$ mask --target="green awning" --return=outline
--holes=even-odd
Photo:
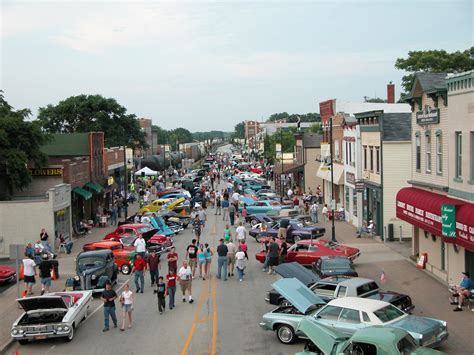
[[[96,193],[98,193],[102,192],[103,189],[102,186],[99,185],[93,182],[89,182],[85,184],[85,187],[87,187],[92,190]]]
[[[86,200],[90,199],[92,197],[92,193],[82,188],[78,187],[76,187],[71,191],[79,195]]]

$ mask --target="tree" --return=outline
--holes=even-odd
[[[322,134],[323,133],[322,126],[320,122],[315,122],[309,127],[308,131],[309,133],[313,133]]]
[[[270,161],[274,161],[276,154],[276,144],[282,144],[282,149],[283,153],[293,152],[296,141],[294,135],[296,131],[295,127],[280,129],[272,135],[265,137],[264,143],[265,157]]]
[[[298,117],[300,117],[302,123],[303,122],[320,122],[320,116],[318,113],[296,114],[288,114],[287,112],[283,112],[281,113],[277,113],[270,115],[270,116],[267,120],[267,122],[273,122],[282,120],[290,123],[294,123],[298,121]]]
[[[178,150],[178,144],[188,143],[193,141],[193,139],[192,135],[190,131],[184,128],[175,128],[177,129],[170,130],[169,133],[169,144],[171,144],[172,150]]]
[[[234,138],[244,139],[245,137],[245,128],[244,123],[243,121],[234,126]]]
[[[158,144],[166,144],[169,138],[168,139],[169,132],[166,130],[157,125],[152,125],[152,132],[156,132],[157,134],[157,140]]]
[[[369,103],[387,103],[387,100],[380,98],[377,97],[371,98],[367,96],[364,96],[364,102]]]
[[[127,114],[126,108],[118,104],[116,100],[112,98],[105,98],[100,95],[81,95],[70,97],[60,102],[54,106],[50,104],[46,107],[39,109],[38,121],[46,132],[53,133],[69,133],[99,131],[104,132],[105,140],[106,147],[120,146],[125,144],[134,148],[146,148],[145,133],[141,131],[139,124],[134,114]]]
[[[8,191],[0,191],[1,198],[6,198],[16,189],[22,189],[31,182],[31,175],[27,166],[28,162],[35,167],[40,168],[46,164],[47,158],[45,154],[41,152],[40,148],[47,143],[49,137],[44,133],[36,122],[31,122],[27,120],[31,113],[29,109],[14,110],[7,102],[4,98],[2,90],[0,93],[0,182],[5,182]]]
[[[402,86],[405,92],[402,96],[410,93],[413,85],[414,77],[414,73],[419,72],[450,73],[454,73],[466,71],[474,69],[474,47],[469,48],[471,49],[449,53],[444,50],[410,51],[407,58],[396,58],[395,67],[396,68],[410,73],[402,77]]]

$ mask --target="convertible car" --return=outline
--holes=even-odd
[[[50,338],[63,338],[66,342],[70,342],[74,336],[74,332],[79,324],[87,317],[88,310],[92,301],[92,291],[76,291],[72,292],[60,292],[50,293],[40,296],[16,299],[25,312],[12,324],[11,337],[23,345],[32,340],[40,340]]]
[[[184,202],[185,198],[183,197],[173,199],[170,197],[166,198],[162,198],[157,200],[155,200],[149,204],[143,207],[138,211],[139,213],[154,212],[160,211],[163,208],[170,210],[173,210],[174,207]]]
[[[360,251],[356,248],[350,247],[331,241],[318,239],[319,240],[302,240],[292,245],[288,250],[286,262],[297,262],[302,265],[306,266],[310,266],[322,256],[335,255],[339,255],[346,256],[353,260],[360,255]],[[256,259],[262,263],[265,261],[265,251],[261,251],[256,254]],[[281,240],[276,240],[277,244],[281,245]]]
[[[15,280],[16,278],[16,269],[13,267],[6,265],[0,265],[0,284],[4,284]]]
[[[324,235],[326,230],[322,227],[312,226],[307,226],[301,221],[297,219],[289,219],[289,225],[287,231],[286,241],[292,243],[307,239],[315,239],[320,237]],[[267,233],[269,237],[277,237],[280,226],[280,220],[276,220],[267,228]],[[255,224],[255,227],[249,231],[249,235],[253,237],[258,241],[260,241],[260,230]]]

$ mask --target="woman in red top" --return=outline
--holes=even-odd
[[[176,287],[176,281],[177,277],[173,268],[170,268],[169,272],[166,277],[167,284],[166,293],[169,297],[169,309],[172,310],[175,306],[175,302],[174,304],[175,299]]]
[[[174,272],[175,273],[177,269],[177,265],[178,255],[175,251],[175,247],[172,247],[170,252],[168,253],[167,258],[169,271],[173,270]]]
[[[240,242],[239,247],[242,252],[244,252],[247,259],[247,260],[249,259],[248,256],[247,252],[248,248],[247,244],[245,243],[245,239],[241,239]]]

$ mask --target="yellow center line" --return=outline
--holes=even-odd
[[[213,355],[217,354],[216,353],[217,341],[217,319],[216,298],[216,280],[215,276],[212,280],[212,299],[213,307],[212,334],[211,346],[211,350],[210,354]]]

